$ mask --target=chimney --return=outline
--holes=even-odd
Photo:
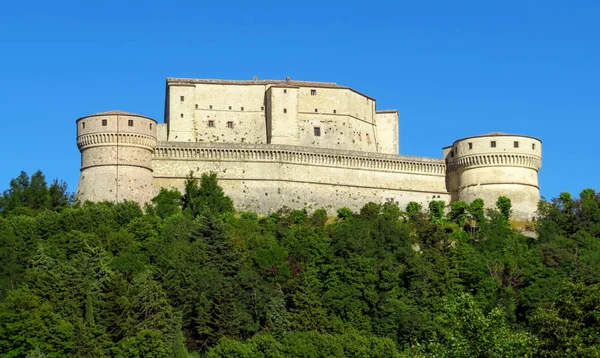
[[[291,81],[290,77],[286,77],[286,82],[290,82]]]
[[[256,83],[258,83],[258,76],[254,76],[253,82]]]

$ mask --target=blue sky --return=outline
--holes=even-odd
[[[551,198],[566,190],[576,195],[585,187],[600,189],[597,147],[600,124],[600,2],[596,1],[301,1],[96,1],[6,1],[0,9],[1,133],[0,188],[7,188],[9,180],[24,170],[30,173],[41,168],[49,180],[57,176],[68,182],[70,190],[76,190],[81,158],[75,143],[75,119],[89,113],[117,109],[143,114],[163,122],[165,77],[244,79],[285,79],[329,81],[352,87],[377,99],[378,109],[398,108],[400,115],[400,150],[401,154],[441,157],[441,148],[458,138],[496,131],[530,135],[543,140],[543,167],[539,175],[542,195]]]

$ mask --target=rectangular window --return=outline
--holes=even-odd
[[[180,117],[183,118],[184,116],[183,112],[182,114],[181,112]]]
[[[321,134],[320,127],[316,127],[315,125],[314,130],[314,136],[321,136]]]
[[[183,102],[184,102],[184,96],[180,96],[180,101]]]
[[[228,121],[227,124],[227,128],[233,128],[233,123],[232,121]]]
[[[85,122],[82,122],[82,129],[85,129]]]
[[[128,120],[128,125],[129,127],[133,127],[134,123],[134,121],[132,120]]]
[[[334,109],[333,112],[335,114],[338,112]]]
[[[532,143],[532,150],[535,150],[535,143]]]
[[[208,127],[212,127],[210,128],[214,127],[214,120],[208,120]]]
[[[287,93],[287,89],[284,89],[284,93]]]
[[[264,106],[261,106],[261,110],[264,110]]]
[[[152,123],[149,124],[149,129],[152,130]]]
[[[241,107],[241,111],[244,111],[244,107]]]
[[[213,109],[213,106],[211,105],[209,105],[209,109]]]
[[[496,141],[491,141],[491,143],[490,144],[492,148],[495,148],[496,146]]]
[[[232,106],[227,107],[229,108],[230,111],[232,108]]]
[[[285,107],[283,110],[283,113],[287,113],[287,109]]]
[[[468,149],[473,149],[473,144],[472,143],[468,143]]]
[[[316,90],[315,89],[311,89],[311,95],[314,95],[312,96],[316,95]]]
[[[198,104],[195,104],[195,109],[198,109]]]
[[[102,126],[107,126],[107,119],[103,119],[102,122]]]
[[[316,109],[315,107],[315,113],[319,112],[318,111],[317,107]]]
[[[519,148],[519,142],[518,141],[514,141],[514,148]]]

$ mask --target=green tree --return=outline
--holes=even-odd
[[[512,212],[512,204],[510,198],[509,198],[505,196],[501,196],[497,198],[496,207],[505,219],[505,220],[509,220],[511,216]]]

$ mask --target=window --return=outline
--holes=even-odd
[[[82,122],[82,129],[85,129],[85,122]]]
[[[287,89],[284,89],[283,93],[284,91],[284,94],[287,93]]]
[[[232,121],[228,121],[227,124],[227,128],[233,128],[233,123]]]
[[[184,96],[180,96],[180,102],[184,102]]]
[[[470,143],[468,143],[468,149],[471,149],[469,150],[473,149],[473,145],[470,141]]]
[[[195,104],[195,109],[198,109],[198,104]]]
[[[229,108],[230,111],[232,108],[232,106],[227,107]]]
[[[496,146],[496,141],[491,141],[491,143],[490,144],[492,148],[495,148]]]
[[[535,143],[532,143],[532,150],[535,150]]]
[[[128,120],[128,125],[129,127],[133,127],[134,123],[134,121],[132,120]]]
[[[181,118],[184,118],[184,114],[182,112],[180,115]]]
[[[214,127],[214,120],[208,120],[208,127],[212,127],[210,128]]]
[[[333,112],[335,115],[337,113],[336,109],[334,109]]]
[[[102,126],[107,126],[107,119],[102,119]]]
[[[213,106],[211,105],[209,105],[209,109],[213,109]]]
[[[285,107],[283,110],[283,113],[287,113],[287,109]]]
[[[149,129],[152,130],[152,123],[149,124]]]
[[[316,90],[315,89],[311,89],[311,95],[314,95],[312,96],[316,95]]]
[[[454,151],[451,151],[450,154],[451,158],[455,157],[454,156]]]
[[[261,110],[264,110],[264,106],[261,106]]]
[[[514,141],[514,148],[519,148],[519,142],[518,141]]]
[[[244,107],[241,107],[241,111],[244,111]]]
[[[314,136],[319,136],[317,137],[321,136],[321,134],[320,127],[316,127],[315,125],[314,130]]]
[[[315,113],[319,112],[318,111],[317,107],[316,109],[315,107]]]

